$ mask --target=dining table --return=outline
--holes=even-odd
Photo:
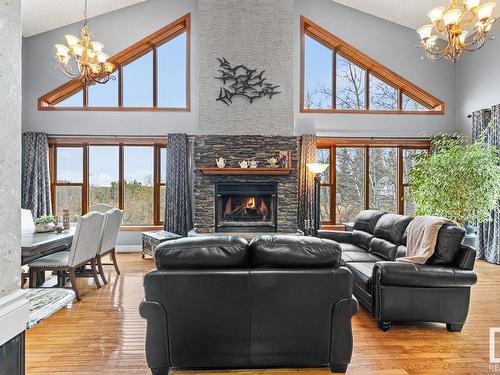
[[[67,250],[71,245],[75,233],[76,223],[71,225],[69,229],[65,230],[60,233],[54,231],[41,233],[29,231],[21,231],[21,249],[22,265],[25,265],[34,260],[47,255],[61,251]]]

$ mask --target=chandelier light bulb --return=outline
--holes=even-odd
[[[67,46],[60,44],[55,44],[56,52],[57,50],[56,55],[59,56],[64,56],[68,55],[68,54],[70,50]]]
[[[461,9],[455,8],[453,8],[448,10],[443,13],[443,21],[445,25],[446,26],[459,24],[462,13],[463,13]]]
[[[441,21],[443,14],[445,10],[445,7],[439,7],[432,9],[428,14],[428,16],[433,24],[434,23]]]
[[[490,2],[480,5],[477,9],[477,13],[479,21],[483,21],[488,19],[492,16],[493,10],[496,6],[496,2]]]
[[[71,48],[75,56],[80,57],[83,55],[84,48],[79,44],[74,44],[76,45],[72,45]]]
[[[423,41],[430,37],[432,33],[433,25],[425,25],[416,30],[418,31],[417,32],[420,36],[421,40],[423,40]]]
[[[91,42],[92,48],[94,51],[99,53],[102,52],[104,45],[105,44],[95,41],[93,42]]]
[[[79,43],[80,41],[81,40],[77,37],[73,35],[67,34],[69,35],[65,35],[65,38],[67,42],[68,46],[70,46],[70,47]]]
[[[466,0],[465,3],[466,6],[468,10],[474,9],[478,7],[480,3],[480,0]]]
[[[103,53],[97,53],[97,55],[96,56],[99,63],[106,63],[107,60],[109,56],[107,54]]]

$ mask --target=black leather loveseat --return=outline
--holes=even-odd
[[[341,256],[339,245],[331,241],[312,237],[263,236],[255,238],[249,245],[244,239],[236,237],[208,237],[184,238],[164,243],[155,251],[156,268],[144,277],[145,298],[140,307],[140,315],[147,320],[146,352],[148,364],[154,374],[167,374],[170,368],[213,368],[295,367],[329,366],[332,371],[345,372],[352,353],[351,318],[358,309],[358,303],[352,295],[352,274],[346,267],[340,267]]]
[[[356,218],[352,232],[319,230],[318,237],[336,240],[342,248],[342,264],[353,272],[354,293],[362,305],[369,310],[378,322],[381,329],[385,331],[390,328],[391,322],[414,321],[446,322],[449,331],[460,331],[467,317],[471,286],[478,280],[473,270],[476,252],[472,247],[461,244],[466,232],[456,225],[445,225],[440,229],[434,255],[424,265],[396,262],[396,258],[406,255],[406,230],[413,217],[385,213],[381,211],[367,210],[360,213]]]

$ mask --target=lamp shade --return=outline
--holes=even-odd
[[[425,40],[430,37],[432,33],[433,26],[431,23],[430,25],[426,25],[421,27],[418,29],[417,28],[417,32],[420,36],[421,40]]]
[[[488,2],[483,4],[479,6],[477,10],[478,18],[480,20],[484,20],[489,18],[492,14],[493,10],[496,6],[496,3],[492,2]]]
[[[306,165],[310,172],[314,173],[315,174],[320,174],[322,173],[328,168],[329,164],[319,163],[308,163]]]
[[[437,22],[441,20],[444,12],[446,10],[445,7],[439,7],[432,9],[428,14],[428,16],[430,19],[432,23],[433,23]]]
[[[458,24],[462,15],[462,10],[457,8],[453,8],[448,10],[443,13],[443,21],[446,26]]]

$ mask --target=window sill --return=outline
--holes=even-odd
[[[120,231],[127,232],[135,232],[154,231],[163,230],[163,225],[152,225],[140,226],[126,225],[120,227]]]

